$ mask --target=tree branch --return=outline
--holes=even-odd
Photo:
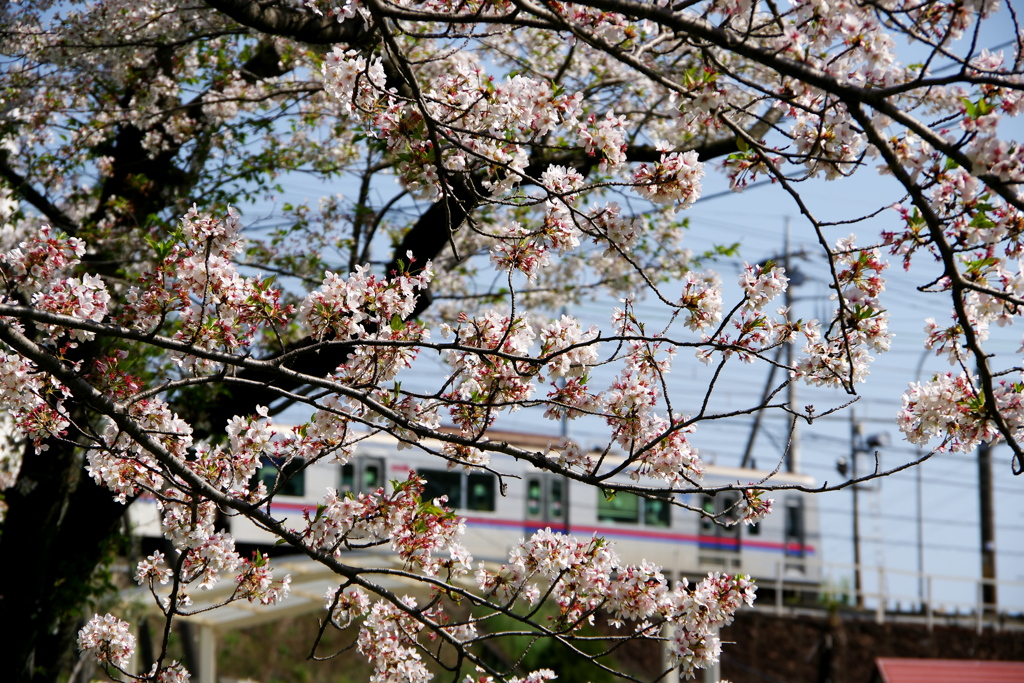
[[[311,12],[283,4],[271,4],[249,0],[205,0],[209,6],[222,12],[240,24],[266,34],[292,38],[313,45],[347,44],[353,47],[362,47],[367,45],[372,34],[367,28],[360,17],[353,17],[340,23],[332,17],[317,16]]]
[[[0,149],[0,176],[5,178],[15,193],[27,201],[51,221],[52,225],[72,235],[77,233],[79,224],[34,188],[28,180],[11,167],[8,161],[9,153],[5,150]]]

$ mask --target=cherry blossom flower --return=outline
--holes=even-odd
[[[698,161],[697,154],[691,151],[682,153],[666,152],[661,155],[661,160],[652,166],[643,163],[637,168],[633,179],[639,194],[653,202],[663,204],[674,204],[681,209],[689,208],[700,196],[701,190],[700,182],[705,174],[703,164]]]
[[[671,373],[703,364],[769,364],[784,343],[803,348],[789,378],[857,395],[874,358],[892,347],[882,247],[914,269],[925,259],[938,264],[918,285],[953,299],[952,315],[926,319],[924,345],[957,367],[907,389],[897,421],[910,443],[960,451],[1006,438],[1020,458],[1024,396],[1016,358],[991,352],[990,338],[1024,312],[1024,215],[1017,187],[1024,181],[1024,145],[1008,136],[1007,120],[1024,112],[1016,61],[963,40],[1001,7],[995,0],[939,1],[909,5],[803,0],[772,16],[751,0],[714,0],[694,6],[661,0],[637,11],[572,4],[431,0],[382,8],[356,0],[305,0],[237,16],[163,0],[142,4],[111,0],[51,9],[46,2],[2,7],[5,123],[0,143],[0,404],[19,452],[75,463],[118,504],[151,495],[176,558],[154,553],[136,564],[135,580],[153,591],[172,580],[180,590],[158,602],[169,614],[222,581],[234,587],[231,599],[272,605],[288,598],[289,584],[262,552],[244,558],[217,515],[248,519],[333,567],[353,548],[388,548],[430,595],[423,606],[374,586],[360,567],[325,599],[334,626],[353,629],[356,647],[374,666],[373,681],[427,681],[431,658],[450,648],[481,670],[468,680],[494,681],[469,646],[483,637],[475,616],[460,620],[446,605],[458,599],[507,613],[548,598],[558,607],[547,624],[565,641],[603,614],[638,638],[665,637],[671,661],[687,675],[716,661],[722,647],[714,632],[755,595],[748,577],[717,575],[672,586],[652,562],[625,563],[608,541],[542,530],[514,544],[503,563],[475,565],[463,544],[465,524],[444,496],[428,501],[419,475],[351,495],[331,489],[285,523],[273,516],[274,499],[294,469],[352,465],[360,441],[381,433],[440,457],[451,468],[499,470],[504,453],[575,482],[654,495],[701,489],[705,468],[696,442],[714,399],[670,396]],[[679,210],[693,206],[713,169],[736,191],[763,176],[796,200],[826,261],[835,306],[823,320],[805,320],[776,302],[790,282],[775,264],[743,265],[737,299],[729,302],[714,261],[728,246],[693,254]],[[882,235],[836,239],[828,230],[874,214],[821,220],[799,196],[802,180],[841,181],[874,165],[903,190]],[[534,451],[488,440],[509,413],[530,409],[552,420],[587,420],[605,441],[595,453],[564,437]],[[356,179],[354,197],[292,204],[283,196],[272,227],[227,205],[277,193],[296,171]],[[125,621],[96,615],[79,634],[79,646],[112,668],[126,668],[134,646]],[[738,485],[737,521],[755,525],[771,512],[772,480]],[[625,299],[605,327],[551,312],[610,295]],[[0,490],[19,485],[20,456],[0,455]],[[409,379],[434,355],[448,365],[426,388]],[[308,419],[287,429],[271,417],[287,405],[303,405]],[[154,681],[185,681],[189,672],[174,662],[147,674]],[[904,65],[907,38],[931,54]],[[539,683],[555,676],[544,669],[504,681]],[[255,476],[268,461],[281,470],[276,483]],[[647,307],[662,307],[669,322],[655,330]],[[937,55],[957,68],[941,75],[930,71]],[[767,409],[755,399],[733,416]]]
[[[99,663],[109,663],[120,669],[126,668],[135,650],[135,637],[129,632],[130,624],[109,614],[102,616],[94,615],[84,627],[78,632],[78,648],[84,652],[90,652]]]

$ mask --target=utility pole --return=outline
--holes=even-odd
[[[863,609],[864,603],[862,588],[862,579],[860,545],[859,506],[859,498],[858,494],[859,484],[853,483],[852,488],[853,503],[852,516],[853,549],[854,571],[854,582],[855,602],[857,609]],[[858,479],[858,470],[857,465],[861,442],[863,441],[863,431],[862,424],[856,421],[855,413],[852,409],[850,414],[851,426],[851,477],[854,482]]]
[[[919,591],[920,610],[923,615],[926,610],[926,581],[924,573],[924,529],[923,518],[924,514],[923,497],[922,466],[919,464],[914,468],[916,473],[917,537],[918,593]]]
[[[889,442],[888,434],[884,433],[875,434],[865,437],[863,433],[863,423],[856,421],[855,411],[850,410],[851,440],[850,462],[841,457],[837,462],[837,469],[840,474],[845,477],[849,475],[851,481],[856,482],[859,476],[858,471],[858,458],[861,453],[869,453],[874,449],[887,446]],[[853,498],[852,522],[854,561],[854,588],[857,608],[861,610],[864,606],[860,545],[859,500],[860,484],[854,483],[850,486]]]
[[[797,410],[797,383],[794,378],[790,377],[787,386],[787,402],[791,412],[790,435],[786,460],[786,471],[790,473],[798,473],[800,469],[800,460]],[[782,262],[790,281],[784,293],[784,304],[790,317],[793,302],[792,287],[802,282],[802,277],[796,277],[796,273],[791,270],[790,237],[790,219],[788,215],[784,219],[784,241]],[[794,360],[793,343],[785,344],[785,362],[787,367],[792,368]]]
[[[758,410],[755,414],[751,430],[740,466],[741,468],[756,467],[753,452],[758,432],[762,422],[765,410]],[[790,345],[786,345],[786,348],[781,347],[777,349],[774,360],[775,364],[770,365],[768,377],[763,391],[760,405],[765,405],[771,395],[777,366],[776,365],[783,357],[784,352],[791,354]]]
[[[796,254],[791,253],[790,240],[790,219],[787,215],[784,219],[784,240],[782,253],[761,262],[761,266],[770,261],[776,262],[784,268],[789,281],[784,294],[784,305],[790,312],[795,301],[792,289],[804,283],[806,279],[803,273],[796,268],[793,257],[807,258],[802,250]],[[790,438],[783,456],[786,472],[798,473],[800,466],[799,438],[797,416],[797,382],[790,377],[786,385],[787,406],[791,412],[789,427]],[[760,404],[765,405],[771,395],[777,366],[781,359],[787,367],[792,367],[794,361],[793,344],[783,344],[776,351],[774,361],[770,368]],[[755,414],[751,430],[740,465],[741,468],[754,467],[755,461],[753,452],[764,414],[764,410],[758,410]]]
[[[917,532],[917,554],[918,588],[921,614],[926,612],[926,600],[930,601],[930,596],[926,596],[926,587],[924,551],[924,514],[922,469],[923,465],[919,464],[915,466],[916,484],[916,496],[917,518],[916,522]],[[930,349],[924,349],[917,364],[914,381],[920,383],[924,364],[930,353]]]
[[[978,482],[980,509],[980,523],[982,592],[983,612],[990,611],[994,614],[998,612],[997,588],[994,582],[996,578],[996,560],[993,500],[993,484],[991,446],[987,443],[981,443],[978,448]]]
[[[567,475],[563,475],[561,483],[561,495],[562,521],[564,525],[564,534],[571,534],[570,519],[571,502],[570,499],[570,480]],[[568,446],[570,434],[570,427],[567,409],[562,413],[561,424],[561,436],[564,445]],[[552,497],[551,490],[552,485],[550,480],[544,488],[548,500],[544,504],[550,505]],[[559,388],[565,388],[567,380],[564,376],[559,379]],[[567,315],[567,309],[564,305],[561,310],[561,315]]]
[[[991,445],[982,441],[977,450],[978,464],[978,479],[981,553],[982,597],[981,612],[991,611],[994,615],[998,610],[996,586],[994,582],[996,577],[995,532],[993,502],[993,485]],[[979,378],[982,374],[981,369],[986,361],[981,355],[977,359]]]
[[[875,434],[865,437],[863,433],[863,423],[857,421],[855,411],[850,410],[851,441],[850,460],[842,456],[837,462],[837,469],[841,476],[845,477],[849,476],[850,481],[856,482],[859,476],[858,471],[858,461],[860,453],[868,453],[877,448],[887,446],[889,442],[888,434],[884,433]],[[854,566],[854,588],[856,605],[859,610],[864,607],[860,543],[861,537],[859,515],[859,491],[861,487],[857,482],[850,485],[853,497],[852,522]]]

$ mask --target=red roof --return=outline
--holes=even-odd
[[[876,658],[876,667],[883,683],[963,683],[967,681],[980,681],[996,683],[1024,683],[1024,662],[894,658]]]

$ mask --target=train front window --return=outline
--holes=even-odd
[[[598,520],[637,524],[640,519],[640,499],[634,494],[626,492],[617,492],[609,497],[600,488],[596,492],[598,496]]]
[[[478,511],[495,511],[495,476],[487,473],[474,473],[468,475],[467,498],[467,506],[469,510]]]
[[[454,508],[462,507],[462,474],[458,472],[451,472],[443,470],[424,469],[417,471],[426,480],[422,497],[423,501],[431,501],[442,496],[447,496],[448,506]]]

